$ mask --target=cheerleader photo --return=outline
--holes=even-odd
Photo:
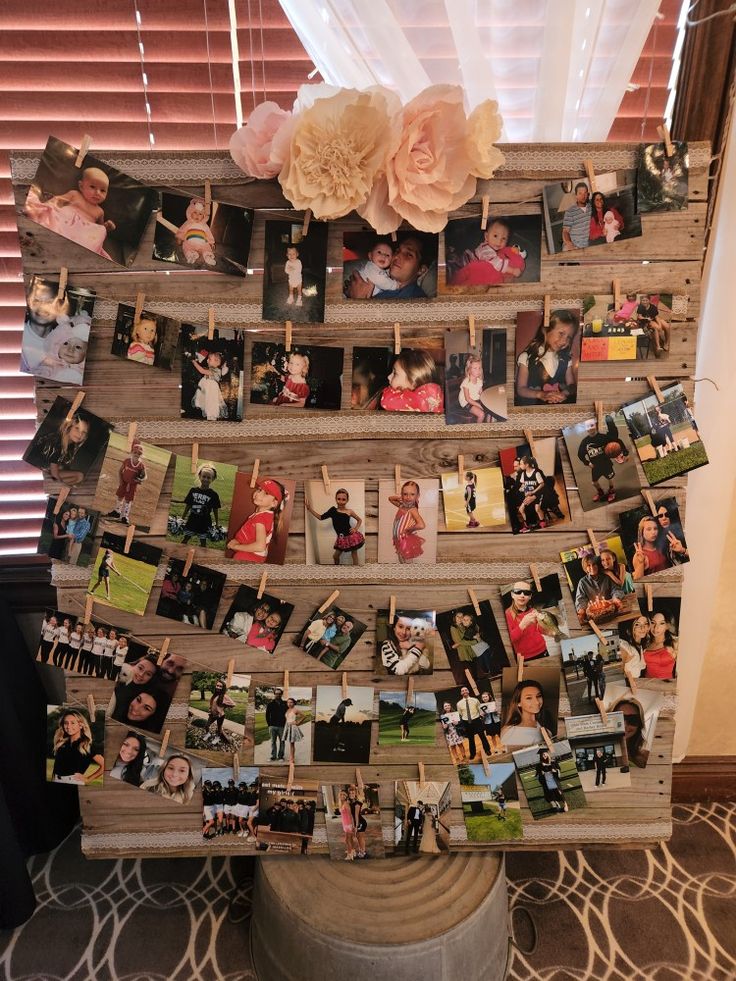
[[[321,480],[305,481],[305,520],[306,560],[308,564],[327,565],[365,565],[365,482],[361,480],[345,480],[330,477],[329,487]]]
[[[237,329],[215,327],[212,338],[208,337],[208,329],[182,324],[181,411],[181,417],[211,421],[240,421],[243,417],[243,385],[244,331]]]
[[[94,501],[94,508],[102,514],[104,523],[112,522],[124,525],[135,525],[138,530],[145,532],[150,531],[150,520],[155,511],[172,454],[168,451],[136,439],[131,444],[126,436],[112,432],[102,464]]]

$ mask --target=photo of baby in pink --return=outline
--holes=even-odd
[[[537,215],[516,215],[512,216],[490,215],[483,229],[478,218],[459,219],[448,222],[445,232],[446,274],[445,292],[473,292],[489,286],[501,286],[521,282],[536,282],[540,281],[541,235],[541,218]]]

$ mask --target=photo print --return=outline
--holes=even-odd
[[[265,224],[265,249],[262,320],[283,322],[289,319],[297,323],[322,323],[324,319],[325,293],[327,258],[327,222],[310,222],[307,235],[303,236],[303,221],[267,220]]]
[[[254,763],[264,765],[288,764],[293,761],[295,765],[309,765],[311,761],[312,745],[312,725],[314,718],[312,707],[313,689],[308,687],[290,685],[286,691],[282,685],[262,684],[255,686]]]
[[[192,800],[196,787],[201,783],[202,765],[196,758],[170,745],[161,754],[161,742],[131,730],[122,738],[110,776],[150,793],[179,804],[186,804]]]
[[[103,709],[97,709],[93,720],[87,707],[48,704],[47,708],[46,751],[46,781],[89,787],[102,787],[104,774],[105,713]]]
[[[239,767],[237,774],[231,766],[210,766],[202,768],[202,836],[205,841],[224,835],[230,835],[245,839],[248,846],[255,849],[259,811],[259,769],[255,767]]]
[[[518,840],[523,837],[523,830],[514,763],[494,763],[488,766],[488,773],[480,764],[466,764],[460,767],[458,772],[464,821],[468,842],[489,842]]]
[[[507,447],[499,451],[499,461],[504,480],[504,494],[512,533],[516,534],[533,532],[549,527],[558,527],[571,522],[570,510],[556,437],[547,437],[534,440],[533,450],[525,443],[512,447]]]
[[[294,608],[292,604],[265,592],[259,599],[257,589],[243,584],[238,588],[220,629],[222,634],[245,645],[272,655],[275,651],[287,625]]]
[[[107,445],[112,424],[81,407],[72,412],[74,403],[58,395],[23,454],[23,461],[31,466],[48,473],[51,478],[71,488],[81,482]]]
[[[481,613],[476,613],[473,604],[462,605],[437,614],[437,627],[456,685],[467,683],[466,673],[468,669],[477,682],[485,678],[498,676],[509,663],[507,655],[489,600],[480,600],[478,604]]]
[[[130,642],[107,710],[107,716],[118,722],[155,733],[160,733],[173,698],[187,663],[182,655],[166,652],[159,665],[160,652],[153,648],[147,648],[137,642]]]
[[[77,503],[74,498],[67,497],[56,514],[58,497],[48,497],[46,511],[41,527],[36,554],[47,555],[54,560],[81,567],[88,567],[92,560],[93,543],[101,512]]]
[[[621,411],[614,414],[606,414],[600,429],[596,416],[563,428],[562,432],[583,510],[588,511],[605,506],[613,501],[640,496],[640,480],[635,462],[635,458],[625,419]]]
[[[50,663],[68,672],[117,682],[127,658],[135,661],[147,653],[148,647],[130,637],[128,630],[93,618],[87,623],[82,618],[52,610],[47,610],[42,621],[37,657],[44,663]]]
[[[414,347],[402,347],[398,355],[389,347],[354,347],[351,404],[352,409],[381,410],[396,412],[412,412],[426,414],[443,414],[444,408],[443,375],[444,351],[441,341],[430,338],[423,342],[413,341]]]
[[[504,286],[517,283],[538,283],[541,277],[541,249],[542,221],[540,215],[503,215],[489,214],[485,230],[481,228],[477,217],[448,220],[444,233],[446,272],[443,293],[487,293],[487,286]]]
[[[126,537],[104,533],[91,572],[87,592],[96,602],[140,616],[144,615],[160,560],[163,553],[161,549],[143,542],[133,540],[126,554],[125,549]]]
[[[679,639],[680,597],[653,596],[650,611],[646,596],[640,600],[641,614],[648,618],[648,633],[639,639],[641,666],[639,677],[649,679],[657,679],[668,683],[667,687],[676,682]]]
[[[182,340],[181,395],[181,417],[209,421],[241,421],[243,417],[244,379],[243,372],[245,335],[244,330],[216,327],[210,340],[208,336],[208,329],[185,324],[181,328]]]
[[[559,705],[560,673],[558,664],[525,664],[522,681],[518,680],[517,668],[505,668],[502,675],[502,692],[503,706],[500,738],[503,745],[512,750],[521,746],[544,745],[543,727],[553,740],[557,732]]]
[[[102,515],[105,523],[116,522],[125,525],[135,525],[138,531],[150,532],[150,522],[155,512],[172,455],[169,451],[136,438],[129,445],[128,437],[113,431],[110,436],[102,463],[93,505]]]
[[[476,328],[476,345],[471,347],[468,330],[447,330],[445,334],[445,416],[447,425],[504,422],[508,419],[507,398],[507,365],[506,358],[507,330],[487,327]]]
[[[155,615],[208,630],[212,629],[226,580],[225,574],[198,564],[191,564],[189,570],[184,575],[185,561],[169,556]]]
[[[482,761],[484,754],[487,758],[505,753],[507,749],[501,738],[501,707],[490,681],[485,679],[473,685],[468,678],[460,686],[435,692],[437,715],[449,752],[451,761],[456,766]]]
[[[616,304],[612,295],[588,295],[583,297],[583,330],[581,352],[581,361],[600,361],[633,360],[648,357],[653,349],[656,358],[664,357],[669,352],[673,301],[672,293],[639,293],[630,290]]]
[[[358,784],[331,784],[322,786],[327,840],[330,858],[334,860],[351,861],[361,859],[386,857],[382,834],[379,783],[362,783]]]
[[[559,653],[561,642],[570,635],[560,582],[555,573],[539,578],[540,590],[533,581],[521,579],[500,588],[500,596],[513,652],[517,661],[529,662]]]
[[[251,487],[251,474],[238,472],[235,479],[233,502],[228,526],[226,557],[240,562],[284,564],[287,545],[288,531],[292,513],[296,489],[295,481],[283,478],[276,479],[262,475],[257,478],[255,486]]]
[[[637,174],[637,209],[640,214],[686,210],[688,205],[689,171],[688,142],[672,141],[673,154],[667,155],[665,143],[648,144],[640,147],[640,155]]]
[[[88,152],[79,167],[75,166],[79,150],[53,137],[49,137],[27,196],[23,212],[29,219],[74,243],[104,258],[123,266],[129,266],[134,259],[151,214],[158,205],[159,192],[142,184],[133,178],[104,163]]]
[[[464,470],[461,481],[457,471],[441,473],[441,477],[446,530],[451,531],[483,531],[491,527],[505,526],[507,522],[504,495],[503,473],[499,467],[476,467]]]
[[[554,254],[622,241],[642,236],[641,218],[636,209],[636,171],[619,171],[595,175],[595,191],[591,191],[588,179],[578,177],[555,183],[545,185],[543,189],[543,211],[549,253]]]
[[[349,685],[345,695],[340,685],[330,686],[318,685],[316,695],[316,716],[314,738],[314,762],[352,764],[357,765],[370,763],[371,726],[374,716],[372,687]]]
[[[287,785],[286,781],[270,777],[261,777],[260,784],[259,815],[257,831],[257,850],[285,854],[308,854],[309,846],[313,836],[317,804],[320,794],[319,784],[314,781],[301,781]]]
[[[635,693],[623,685],[611,685],[607,693],[605,707],[607,712],[621,712],[624,720],[624,733],[628,759],[631,765],[641,768],[645,768],[652,750],[658,718],[665,705],[664,696],[660,693],[638,686]]]
[[[341,406],[344,352],[344,348],[312,345],[292,345],[288,352],[283,343],[254,341],[251,353],[251,404],[267,405],[285,408],[314,408],[322,410],[339,410]]]
[[[652,486],[704,466],[709,462],[688,398],[679,383],[662,389],[663,402],[659,403],[656,395],[652,394],[623,406],[623,411],[647,479]]]
[[[596,698],[604,702],[608,684],[625,684],[625,666],[630,655],[624,642],[625,630],[630,634],[632,621],[624,621],[614,626],[600,628],[601,640],[594,632],[561,641],[562,667],[569,699],[571,716],[581,716],[596,710]]]
[[[554,752],[550,751],[546,745],[519,750],[513,753],[514,763],[533,818],[537,820],[585,807],[587,802],[581,783],[571,745],[568,740],[553,740]]]
[[[433,693],[414,690],[409,696],[406,691],[379,691],[379,746],[392,746],[404,744],[414,747],[435,745],[436,717],[436,701]]]
[[[365,565],[365,480],[346,480],[330,477],[330,489],[320,480],[305,480],[305,536],[307,564],[328,565]]]
[[[376,613],[376,673],[397,676],[421,674],[429,674],[433,673],[436,633],[436,618],[435,611],[423,611],[396,609],[393,623],[389,623],[390,611],[378,609]]]
[[[68,286],[60,293],[58,280],[52,280],[33,274],[26,285],[26,308],[19,371],[65,384],[83,385],[90,330],[96,295],[94,291],[85,288]]]
[[[112,355],[122,359],[167,370],[172,369],[178,345],[181,325],[179,321],[145,310],[141,312],[137,322],[135,318],[135,306],[119,303],[111,350]]]
[[[229,683],[226,673],[208,671],[193,671],[191,677],[191,686],[188,705],[185,738],[185,748],[196,751],[207,759],[216,759],[224,754],[230,758],[252,748],[253,742],[245,732],[245,723],[251,679],[250,675],[234,673]]]
[[[451,786],[449,782],[439,781],[419,781],[397,780],[395,784],[394,825],[395,854],[422,855],[448,854],[450,850],[450,837],[449,812],[452,801]]]
[[[439,481],[432,479],[405,479],[398,488],[394,480],[379,480],[378,539],[378,562],[392,564],[434,564],[437,560],[437,537],[439,490]]]
[[[627,561],[632,571],[632,577],[635,582],[662,571],[689,562],[689,556],[676,498],[668,497],[655,502],[655,514],[645,505],[622,512],[619,517],[622,542]]]
[[[574,548],[563,550],[560,555],[567,580],[571,590],[575,608],[580,626],[586,626],[591,620],[599,624],[629,619],[639,611],[632,577],[626,561],[621,539],[617,534],[598,541],[595,548],[589,542]]]
[[[437,293],[437,282],[439,235],[409,229],[397,231],[396,242],[387,236],[380,236],[371,230],[343,232],[343,294],[346,299],[412,300],[434,298]]]
[[[630,768],[626,743],[624,717],[621,711],[607,713],[607,720],[604,724],[600,712],[566,719],[566,735],[573,751],[582,787],[586,794],[631,787]]]
[[[47,608],[44,613],[40,628],[36,660],[44,664],[49,663],[57,667],[64,667],[66,661],[71,659],[70,640],[73,635],[76,640],[79,634],[76,630],[76,624],[77,618],[73,615],[58,611],[52,608]],[[74,656],[75,662],[79,656],[80,641]]]
[[[294,643],[322,665],[335,670],[340,667],[353,649],[367,628],[366,624],[339,606],[332,604],[323,609],[318,608],[309,619],[300,634],[295,637]]]
[[[191,269],[206,269],[225,274],[246,276],[254,216],[254,211],[212,200],[209,210],[204,199],[163,191],[156,220],[152,258]]]
[[[237,466],[199,458],[196,462],[196,472],[192,473],[192,462],[190,456],[176,455],[173,486],[167,525],[166,541],[221,551],[225,550],[228,538],[227,531],[231,513],[237,470]]]
[[[551,311],[548,325],[544,326],[544,314],[536,311],[519,311],[516,317],[515,348],[515,374],[514,405],[519,406],[533,406],[571,404],[577,401],[578,370],[580,355],[580,310],[561,308]]]

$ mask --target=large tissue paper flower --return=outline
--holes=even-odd
[[[288,153],[279,177],[284,195],[296,209],[310,209],[316,219],[333,220],[344,216],[365,203],[378,171],[385,165],[390,130],[386,99],[379,91],[360,92],[354,89],[344,89],[329,97],[319,98],[310,106],[295,116]]]
[[[282,169],[287,151],[292,119],[292,114],[280,108],[276,102],[267,101],[258,105],[251,114],[246,125],[232,135],[229,146],[231,155],[235,163],[248,174],[259,179],[270,179],[276,177]]]
[[[468,119],[467,149],[472,162],[471,172],[478,178],[491,179],[496,169],[504,163],[504,155],[493,144],[500,138],[502,127],[502,119],[498,111],[498,103],[494,100],[485,100],[473,110]]]

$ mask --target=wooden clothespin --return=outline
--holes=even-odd
[[[196,474],[198,467],[198,462],[199,446],[198,442],[193,442],[191,448],[191,473]]]
[[[606,644],[606,640],[600,629],[595,621],[591,619],[588,624],[593,632],[601,643]]]
[[[419,784],[422,785],[426,783],[425,771],[425,767],[423,761],[418,761],[417,766],[418,768]]]
[[[479,696],[479,690],[476,681],[471,672],[469,668],[466,668],[464,672],[468,685],[475,696]]]
[[[535,587],[539,593],[542,591],[542,587],[539,575],[539,572],[537,563],[530,563],[530,570]]]
[[[59,514],[70,492],[70,488],[66,485],[62,484],[59,490],[55,506],[54,505],[53,513],[55,516]]]
[[[141,317],[145,301],[145,296],[144,292],[140,291],[136,295],[136,300],[134,310],[133,325],[137,325]]]
[[[592,528],[586,528],[589,540],[594,552],[594,554],[598,554],[599,548],[599,544]]]
[[[397,241],[397,234],[396,230],[395,230],[390,233],[390,235],[392,243],[396,243]]]
[[[481,195],[481,204],[482,208],[481,219],[481,230],[485,231],[488,223],[490,200],[490,195]]]
[[[209,179],[205,179],[204,188],[204,205],[206,213],[206,217],[208,220],[211,210],[212,201],[211,192],[211,183]]]
[[[318,609],[318,612],[322,613],[332,605],[340,594],[340,590],[334,590],[328,597],[324,602]]]
[[[476,344],[475,316],[471,313],[468,317],[470,347],[474,348]]]
[[[79,391],[72,402],[66,417],[66,421],[71,421],[81,405],[81,404],[85,397],[85,391]]]
[[[170,737],[170,729],[165,729],[164,733],[160,748],[159,755],[164,758],[167,749]]]
[[[663,403],[665,400],[662,392],[657,381],[655,376],[651,375],[646,377],[647,382],[654,393],[659,403]]]
[[[233,776],[237,784],[240,774],[240,764],[238,754],[234,752],[232,762]]]
[[[328,469],[327,465],[321,465],[321,472],[324,488],[326,492],[330,492],[331,483]]]
[[[400,354],[401,350],[401,330],[399,322],[394,322],[394,354],[396,355]]]
[[[555,749],[554,744],[551,738],[549,733],[545,727],[540,725],[539,727],[544,741],[547,748],[552,756],[554,757],[555,753]]]
[[[306,237],[308,233],[310,222],[312,215],[311,209],[307,209],[304,214],[302,229],[302,237]]]
[[[645,591],[647,602],[647,609],[648,613],[652,613],[654,608],[653,603],[653,590],[652,585],[647,583],[645,586]]]
[[[233,677],[235,666],[235,658],[230,658],[227,663],[226,682],[228,688],[230,688],[232,684]]]
[[[188,576],[190,570],[193,563],[194,557],[194,549],[190,548],[187,552],[185,562],[182,571],[182,576],[184,577]]]
[[[364,791],[364,783],[360,769],[356,767],[355,772],[355,780],[358,790],[362,794]]]
[[[410,674],[407,677],[406,705],[412,704],[414,701],[414,676]]]
[[[289,686],[289,671],[285,669],[284,674],[282,687],[284,698],[288,698]]]
[[[599,711],[604,726],[607,726],[608,722],[608,718],[607,713],[605,709],[604,702],[600,698],[596,698],[595,703]]]
[[[288,319],[285,323],[285,342],[284,346],[287,353],[291,351],[292,343],[292,322]]]
[[[288,796],[291,792],[295,777],[294,768],[294,762],[290,760],[288,774],[286,786],[286,792]]]
[[[92,595],[88,594],[85,601],[84,618],[84,622],[88,624],[91,620],[93,613],[94,598]]]
[[[657,126],[657,131],[664,144],[665,154],[668,158],[674,155],[675,149],[672,143],[669,130],[666,124]]]
[[[75,161],[75,167],[81,168],[91,145],[92,137],[88,134],[84,134]]]
[[[534,438],[531,430],[527,429],[523,429],[524,436],[526,441],[529,446],[530,452],[532,456],[536,457]]]
[[[620,279],[616,278],[612,280],[612,285],[614,305],[614,310],[618,309],[620,305]]]
[[[90,692],[87,696],[87,705],[91,721],[94,722],[96,717],[96,706],[93,694]]]
[[[597,184],[593,164],[592,159],[588,158],[584,160],[584,166],[590,186],[590,191],[591,195],[597,192]]]
[[[523,657],[519,656],[517,658],[517,684],[523,680],[524,670],[524,661]]]
[[[128,428],[127,440],[128,446],[128,452],[130,452],[136,439],[136,436],[138,425],[137,421],[130,421]]]
[[[254,461],[251,476],[250,483],[250,487],[255,488],[258,477],[260,465],[260,459],[256,458]]]
[[[214,335],[215,323],[215,310],[213,306],[210,306],[208,312],[208,332],[207,334],[208,340],[213,340]]]
[[[650,510],[651,514],[656,517],[657,513],[657,507],[654,502],[650,490],[641,488],[641,493]]]
[[[66,292],[68,277],[68,269],[66,266],[62,266],[60,270],[59,281],[57,292],[57,301],[62,301]]]
[[[135,532],[136,526],[132,523],[128,528],[126,534],[124,547],[123,552],[125,555],[129,554],[130,548],[132,544]]]
[[[260,579],[257,594],[257,599],[261,599],[265,591],[268,575],[268,571],[263,571]]]
[[[550,316],[550,298],[549,294],[545,294],[544,297],[543,320],[543,324],[546,328],[549,326]]]
[[[348,674],[345,670],[342,673],[341,683],[342,697],[344,699],[348,697],[348,692],[349,688],[348,683]]]
[[[170,643],[170,637],[165,637],[163,641],[159,650],[159,654],[157,660],[157,664],[158,666],[162,665],[167,656]]]
[[[391,595],[390,598],[389,610],[388,621],[391,626],[394,623],[396,611],[396,600],[395,595]]]
[[[462,454],[458,454],[457,461],[457,466],[458,486],[461,487],[464,481],[465,469],[464,457]]]
[[[476,615],[479,616],[481,615],[481,610],[475,589],[471,587],[467,587],[467,591],[472,604]]]
[[[481,744],[480,749],[481,760],[484,774],[489,777],[491,772],[487,756]]]
[[[604,417],[603,400],[595,400],[594,404],[596,415],[596,419],[597,431],[600,433],[604,432]]]
[[[401,492],[402,481],[401,474],[401,468],[399,464],[396,464],[395,467],[394,478],[395,476],[395,492],[398,496]]]

